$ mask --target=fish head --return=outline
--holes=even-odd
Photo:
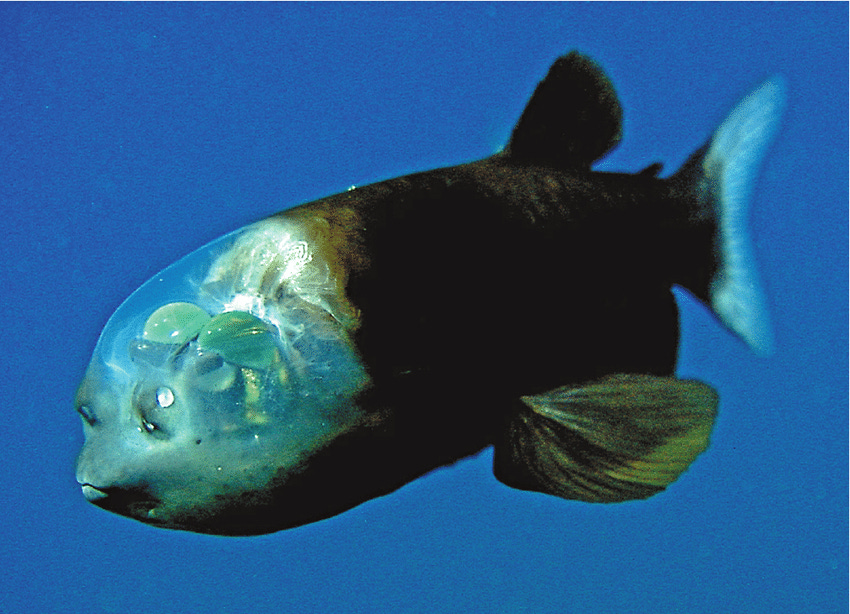
[[[85,441],[77,460],[76,475],[85,497],[101,508],[157,526],[218,534],[249,533],[251,513],[267,504],[270,491],[280,492],[289,476],[302,472],[310,457],[354,426],[362,414],[356,398],[370,381],[349,336],[352,324],[337,282],[312,241],[290,223],[271,218],[208,244],[149,280],[121,305],[105,326],[74,402],[82,419]]]

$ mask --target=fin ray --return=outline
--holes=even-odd
[[[565,387],[541,394],[522,398],[523,406],[510,424],[506,441],[496,446],[494,473],[499,480],[510,486],[591,502],[613,502],[647,498],[666,488],[706,449],[716,413],[717,395],[708,385],[696,381],[636,374],[618,374],[577,387]]]
[[[702,159],[702,171],[708,198],[714,207],[718,227],[715,244],[719,265],[710,283],[708,295],[712,309],[724,325],[741,337],[757,355],[766,356],[773,351],[773,337],[765,297],[757,270],[753,248],[748,229],[749,202],[756,175],[778,126],[785,97],[784,81],[776,77],[767,81],[740,102],[715,132]]]

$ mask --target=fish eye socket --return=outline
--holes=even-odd
[[[92,410],[89,406],[84,404],[76,405],[76,410],[81,416],[90,426],[94,426],[96,424],[97,420]]]

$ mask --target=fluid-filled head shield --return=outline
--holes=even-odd
[[[77,475],[87,497],[99,505],[144,521],[201,531],[196,525],[236,498],[257,493],[289,471],[297,471],[306,458],[359,420],[357,397],[369,381],[350,336],[357,324],[356,310],[348,303],[333,263],[308,225],[279,216],[245,227],[190,254],[145,283],[120,306],[104,328],[75,402],[84,420],[86,443],[78,459]]]

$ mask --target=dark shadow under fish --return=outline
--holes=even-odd
[[[532,97],[504,151],[483,161],[400,177],[293,208],[224,237],[173,265],[134,293],[107,323],[76,399],[87,437],[76,471],[86,497],[106,509],[163,527],[230,535],[265,533],[325,518],[393,490],[426,472],[495,445],[494,475],[509,486],[592,502],[612,502],[649,497],[673,482],[708,445],[718,397],[707,384],[674,377],[679,323],[671,286],[679,284],[710,305],[717,317],[759,354],[769,353],[772,341],[746,229],[748,193],[778,119],[784,95],[780,81],[768,81],[741,102],[710,139],[678,172],[662,180],[657,163],[636,174],[593,172],[590,167],[621,139],[621,110],[611,82],[591,60],[573,52],[557,60]]]

